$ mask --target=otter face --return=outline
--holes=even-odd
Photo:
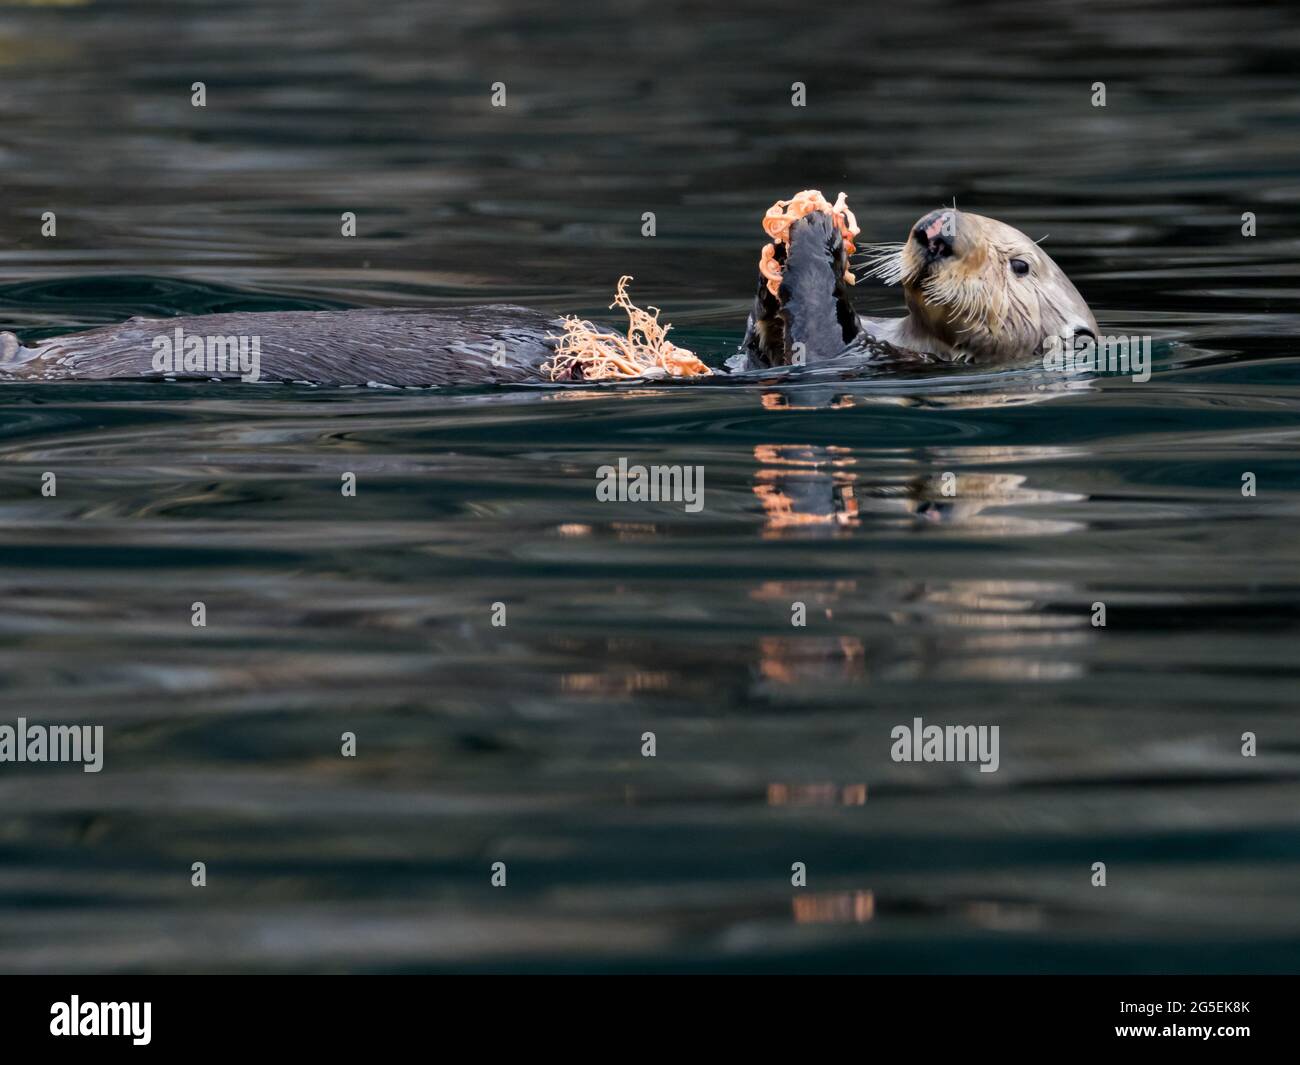
[[[948,208],[929,213],[917,221],[890,271],[902,282],[912,323],[924,335],[931,336],[952,351],[982,361],[1009,360],[1042,354],[1048,336],[1098,335],[1095,318],[1072,283],[1044,251],[1020,231],[993,219]]]

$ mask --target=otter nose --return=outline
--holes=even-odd
[[[953,240],[955,233],[956,219],[952,211],[940,210],[924,217],[915,227],[913,237],[926,251],[931,259],[949,256],[953,251]]]

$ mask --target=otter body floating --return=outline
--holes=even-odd
[[[712,371],[695,354],[670,342],[658,308],[643,310],[630,301],[626,276],[618,282],[614,303],[629,316],[625,335],[572,316],[560,319],[509,304],[439,310],[362,309],[338,311],[234,313],[163,319],[140,318],[23,347],[12,333],[0,333],[0,380],[206,379],[299,382],[328,385],[457,386],[708,376]],[[921,217],[902,244],[871,246],[865,275],[902,286],[908,314],[895,320],[858,316],[847,297],[859,228],[843,192],[832,204],[817,190],[805,190],[767,210],[762,227],[770,240],[760,255],[758,290],[739,352],[726,365],[732,371],[819,363],[845,356],[911,361],[1009,364],[1039,357],[1048,338],[1097,333],[1096,322],[1083,299],[1056,264],[1025,234],[992,219],[947,208]]]
[[[341,311],[234,313],[160,319],[134,318],[126,322],[50,339],[28,349],[14,344],[11,333],[8,358],[0,354],[0,378],[45,381],[76,380],[253,380],[263,382],[300,382],[329,385],[457,386],[545,381],[541,367],[555,352],[548,335],[563,324],[543,313],[508,304],[444,310],[361,309]],[[258,358],[251,374],[239,362],[240,341]]]

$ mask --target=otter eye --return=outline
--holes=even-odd
[[[1030,269],[1029,265],[1024,259],[1010,259],[1010,266],[1014,274],[1018,276],[1024,276],[1028,274]]]

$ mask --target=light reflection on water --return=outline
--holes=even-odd
[[[848,7],[772,48],[773,5],[702,19],[682,5],[614,3],[599,19],[539,10],[522,23],[503,5],[305,6],[189,3],[164,26],[147,4],[11,11],[0,41],[0,154],[8,189],[0,201],[0,326],[34,337],[137,314],[496,299],[599,317],[614,279],[630,271],[690,348],[720,355],[736,341],[751,292],[761,206],[808,184],[847,190],[871,236],[893,238],[929,205],[950,199],[1040,233],[1110,329],[1157,339],[1152,381],[1057,379],[1031,372],[903,379],[814,374],[797,381],[449,394],[175,385],[0,386],[0,717],[105,724],[106,771],[6,765],[0,778],[0,969],[722,969],[1293,969],[1297,961],[1297,545],[1296,202],[1300,104],[1285,59],[1300,33],[1285,5],[913,5],[884,14]],[[889,729],[912,720],[1000,725],[1001,769],[892,763]],[[703,465],[706,505],[598,503],[593,471],[618,460]],[[508,115],[485,115],[486,85],[511,84]],[[862,310],[893,311],[897,292],[861,286]],[[581,76],[555,77],[558,47],[583,55]],[[43,209],[60,212],[58,244],[34,236]],[[788,115],[790,81],[807,81],[813,105]],[[195,115],[186,88],[206,73],[211,104]],[[336,237],[344,209],[363,220],[355,244]],[[937,19],[963,47],[925,48]],[[201,903],[188,883],[193,860],[211,871]],[[1086,104],[1097,77],[1112,89],[1104,114]],[[493,860],[509,863],[509,889],[487,887]],[[342,732],[358,734],[358,759],[337,756]],[[638,237],[644,210],[658,212],[659,237]],[[1259,237],[1239,236],[1245,209],[1259,212]],[[357,498],[339,496],[340,471],[358,474]],[[1107,861],[1110,886],[1089,885],[1092,862]],[[1257,759],[1239,755],[1245,730],[1261,737]],[[208,628],[188,625],[193,601],[207,603]],[[58,471],[58,496],[40,496],[44,470]],[[790,887],[794,861],[807,863],[808,888]]]

